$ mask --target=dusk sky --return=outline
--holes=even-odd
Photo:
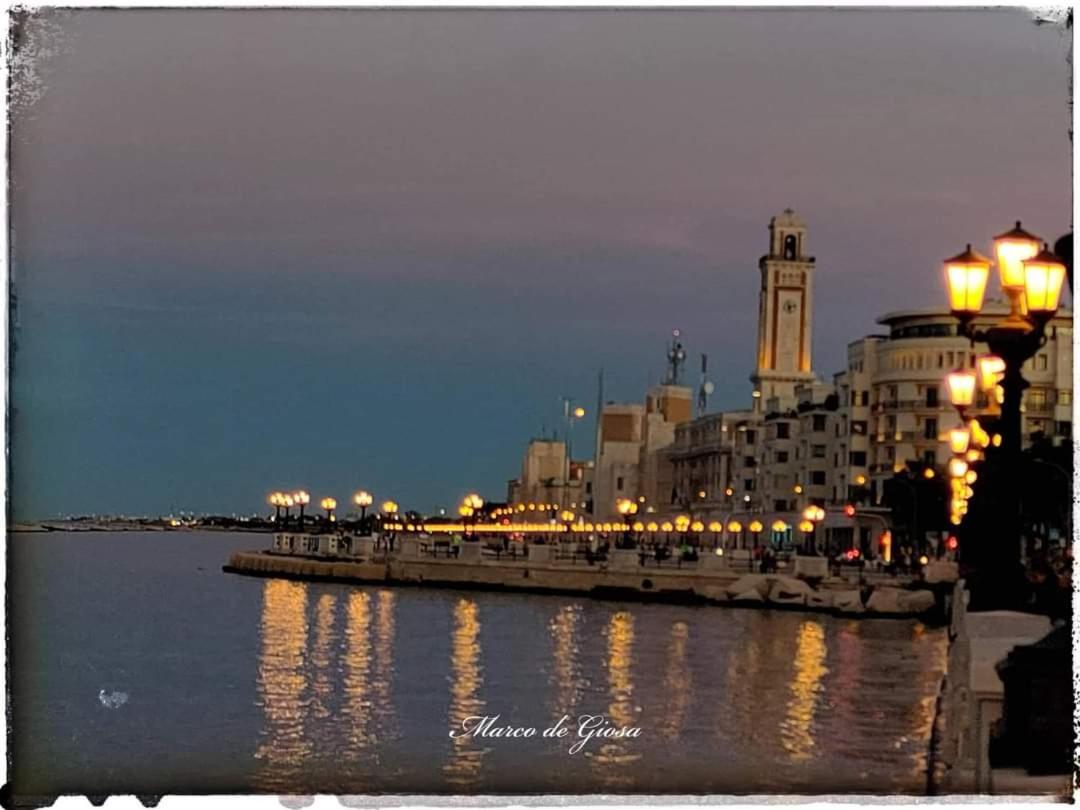
[[[16,520],[76,513],[262,512],[267,490],[300,487],[344,501],[360,486],[412,508],[453,507],[468,490],[501,501],[529,438],[560,426],[560,396],[572,396],[591,411],[574,444],[591,454],[598,369],[605,369],[605,399],[642,401],[646,385],[660,381],[670,329],[682,328],[695,384],[698,353],[709,355],[714,411],[747,405],[754,356],[759,256],[766,251],[768,218],[790,205],[809,223],[809,252],[816,257],[814,368],[826,380],[843,367],[846,343],[872,331],[883,311],[944,304],[940,262],[972,241],[981,251],[1016,219],[1051,242],[1071,227],[1067,33],[1019,11],[154,11],[46,13],[57,51],[34,62],[44,93],[12,111],[12,269],[15,285],[12,486]]]

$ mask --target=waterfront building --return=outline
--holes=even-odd
[[[692,414],[692,393],[690,388],[672,384],[663,384],[649,389],[646,399],[639,465],[640,470],[637,497],[644,497],[647,504],[669,503],[678,496],[674,489],[673,469],[664,451],[674,442],[676,426],[690,421]]]
[[[571,459],[568,465],[566,443],[562,440],[543,438],[534,438],[528,444],[524,454],[520,477],[508,481],[508,504],[539,504],[567,506],[586,502],[591,488],[591,461]]]
[[[942,380],[954,369],[976,369],[977,357],[988,353],[987,347],[957,335],[956,321],[948,311],[931,309],[888,313],[877,320],[889,333],[865,339],[850,346],[848,370],[840,376],[846,402],[858,401],[858,431],[865,429],[869,482],[869,499],[880,502],[884,480],[912,465],[942,470],[950,457],[946,439],[948,430],[960,424]],[[1058,443],[1071,439],[1072,362],[1072,310],[1062,308],[1047,327],[1047,342],[1025,365],[1022,372],[1031,385],[1023,394],[1022,429],[1025,447],[1039,437]],[[979,327],[987,325],[1009,312],[1005,303],[989,304],[975,321]],[[981,393],[970,414],[977,417],[997,417],[997,403]],[[860,365],[868,371],[852,371]],[[870,402],[869,412],[863,403]]]
[[[679,364],[685,357],[676,331],[664,384],[650,388],[643,404],[606,404],[600,414],[591,513],[598,519],[615,518],[618,499],[635,499],[658,519],[686,513],[703,522],[759,522],[768,528],[761,539],[797,544],[804,511],[811,505],[824,509],[817,536],[836,546],[875,555],[880,537],[893,526],[884,502],[885,482],[904,471],[942,478],[949,459],[948,431],[959,423],[943,381],[954,368],[976,368],[976,358],[988,350],[957,334],[956,321],[948,311],[933,309],[887,313],[877,320],[883,329],[848,344],[846,367],[824,382],[813,371],[812,329],[814,258],[807,255],[807,225],[789,208],[769,221],[769,252],[760,258],[759,318],[750,407],[692,417],[691,390],[678,384]],[[1047,343],[1023,369],[1032,386],[1024,394],[1023,433],[1027,445],[1041,437],[1057,443],[1071,438],[1072,361],[1072,311],[1062,308],[1047,327]],[[987,418],[996,415],[996,401],[981,394],[970,415]],[[1004,304],[988,305],[976,321],[989,323],[1007,312]]]

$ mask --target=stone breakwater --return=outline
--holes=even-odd
[[[635,564],[624,569],[610,564],[565,564],[532,560],[399,559],[392,556],[357,560],[319,558],[314,556],[257,551],[233,552],[223,571],[246,575],[402,586],[421,586],[581,595],[589,597],[821,611],[846,615],[938,618],[941,604],[934,591],[916,584],[889,579],[870,584],[833,577],[803,579],[779,574],[740,573],[720,568],[711,569],[643,567]]]

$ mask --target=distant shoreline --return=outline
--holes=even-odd
[[[8,534],[23,533],[47,533],[62,532],[75,533],[98,532],[212,532],[255,533],[262,534],[271,532],[272,528],[234,526],[196,525],[171,526],[158,523],[142,523],[127,521],[103,522],[79,521],[39,521],[41,522],[16,523],[9,527]]]

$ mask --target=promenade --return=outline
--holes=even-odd
[[[697,559],[668,558],[660,560],[637,549],[610,549],[603,559],[590,558],[577,543],[514,544],[512,554],[482,540],[462,542],[459,553],[448,553],[448,544],[414,535],[398,536],[392,552],[373,538],[281,533],[274,535],[270,549],[235,552],[224,567],[226,572],[249,575],[349,582],[584,595],[589,597],[782,608],[832,612],[847,615],[941,618],[941,604],[932,585],[909,578],[851,571],[839,576],[829,571],[826,557],[794,557],[775,572],[764,574],[752,572],[750,561],[705,552]]]

